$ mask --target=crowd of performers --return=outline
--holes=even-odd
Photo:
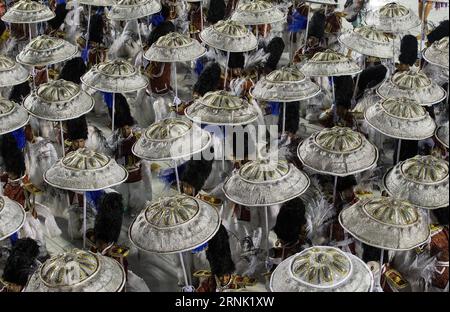
[[[189,94],[180,97],[175,109],[173,75],[170,63],[149,62],[142,58],[136,23],[110,22],[104,14],[109,8],[93,7],[90,26],[87,30],[87,9],[75,1],[47,0],[47,4],[55,11],[57,17],[29,31],[58,36],[78,45],[80,55],[61,64],[35,69],[35,85],[40,85],[50,79],[64,79],[80,85],[80,77],[94,65],[110,59],[123,58],[140,68],[151,82],[146,89],[128,94],[115,94],[114,132],[110,133],[112,93],[93,92],[95,107],[91,113],[60,124],[31,118],[25,127],[0,137],[1,194],[21,204],[27,213],[24,227],[8,239],[1,241],[0,266],[0,290],[8,292],[21,291],[38,265],[51,256],[46,247],[47,240],[67,233],[70,241],[80,244],[82,236],[82,195],[48,186],[43,179],[43,173],[62,157],[62,144],[66,153],[85,147],[111,156],[130,173],[125,183],[107,190],[88,193],[88,242],[90,250],[117,259],[127,271],[127,291],[158,291],[158,282],[151,282],[134,274],[147,265],[144,257],[132,266],[129,259],[132,248],[123,229],[128,229],[128,223],[154,197],[155,181],[164,184],[163,192],[173,191],[176,187],[172,170],[136,157],[130,150],[145,128],[160,119],[184,114],[184,109],[207,92],[224,89],[257,105],[261,115],[255,123],[279,125],[280,150],[287,161],[303,169],[296,152],[299,142],[318,129],[340,125],[359,131],[378,147],[381,157],[377,168],[362,174],[339,178],[334,199],[332,177],[315,173],[310,176],[312,184],[306,193],[283,204],[269,207],[270,246],[268,256],[265,250],[264,220],[260,210],[234,204],[226,199],[222,190],[223,181],[235,169],[243,165],[248,159],[226,160],[225,166],[218,160],[190,160],[179,167],[182,192],[203,198],[222,207],[222,224],[216,235],[201,249],[188,253],[189,280],[197,292],[207,292],[241,290],[265,291],[270,274],[281,261],[312,245],[331,245],[352,253],[376,267],[382,250],[361,243],[346,233],[336,219],[340,211],[356,202],[361,194],[384,193],[380,182],[383,172],[394,164],[397,157],[396,141],[376,133],[364,124],[358,104],[370,97],[376,96],[375,89],[394,72],[423,68],[447,91],[448,70],[444,78],[426,61],[419,62],[418,37],[405,33],[401,40],[400,54],[394,66],[387,61],[374,58],[368,59],[358,81],[350,76],[334,77],[335,99],[333,104],[330,80],[316,79],[323,87],[318,97],[287,105],[285,131],[281,131],[281,104],[254,101],[249,91],[260,78],[291,60],[294,66],[329,48],[357,57],[355,53],[340,45],[337,38],[343,29],[360,26],[371,1],[349,0],[342,6],[312,5],[307,38],[304,38],[309,3],[300,0],[276,2],[287,12],[287,21],[258,28],[258,50],[245,53],[231,53],[228,62],[225,53],[211,49],[200,59],[185,64],[182,71],[185,76],[180,83]],[[395,261],[401,252],[385,252],[381,282],[374,288],[379,291],[448,291],[448,216],[448,207],[431,211],[432,241],[412,251],[413,256]],[[161,0],[162,12],[139,21],[145,50],[169,32],[188,33],[198,40],[201,29],[229,17],[238,4],[238,0],[213,0],[198,2]],[[0,23],[0,54],[14,58],[28,42],[28,25]],[[434,138],[420,141],[402,141],[399,161],[421,154],[430,154],[448,160],[448,150]],[[3,97],[20,104],[32,89],[32,80],[0,91]],[[428,26],[425,42],[427,46],[449,34],[448,19]],[[448,105],[445,101],[426,108],[438,125],[448,121]],[[246,136],[247,153],[256,148],[252,136]],[[180,266],[177,272],[179,282],[169,290],[180,290],[183,283]],[[14,1],[1,1],[1,15],[12,6]],[[427,1],[425,13],[427,21],[433,4]]]

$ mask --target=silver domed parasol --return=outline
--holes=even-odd
[[[23,127],[27,124],[30,118],[27,111],[21,106],[16,103],[0,97],[0,135],[2,135],[14,131]]]
[[[395,99],[394,97],[386,100],[382,100],[367,109],[364,114],[365,119],[370,126],[383,134],[393,138],[409,140],[422,140],[433,136],[436,126],[435,122],[424,108],[416,102],[403,98]]]
[[[125,93],[137,91],[146,87],[149,82],[147,77],[140,73],[138,69],[126,61],[121,59],[115,59],[103,63],[97,64],[94,66],[85,74],[80,78],[82,83],[93,89],[100,91],[113,93],[112,110],[112,131],[114,131],[115,97],[114,93]]]
[[[28,69],[27,69],[13,60],[5,56],[0,55],[0,88],[5,87],[17,85],[22,83],[28,80],[30,76]]]
[[[449,122],[446,122],[446,123],[438,127],[437,128],[435,134],[436,139],[443,145],[448,149],[449,147]]]
[[[236,9],[231,16],[231,20],[239,23],[245,25],[259,25],[270,24],[282,21],[286,18],[286,15],[274,5],[272,3],[262,0],[256,0],[250,2],[238,4]]]
[[[323,52],[319,52],[315,53],[313,57],[305,62],[300,69],[306,76],[311,77],[318,77],[325,76],[323,77],[336,76],[355,75],[362,71],[362,69],[356,62],[341,54],[335,51],[329,49]]]
[[[401,162],[387,172],[383,178],[383,184],[386,190],[391,196],[408,201],[415,206],[426,209],[434,209],[449,206],[449,167],[448,162],[430,155],[424,156],[418,155],[414,157]]]
[[[373,25],[378,29],[382,31],[393,33],[400,33],[405,32],[411,29],[419,26],[421,22],[417,15],[411,10],[405,6],[394,2],[387,4],[380,8],[374,11],[369,13],[366,17],[365,21],[367,25]]]
[[[429,106],[437,103],[445,99],[447,93],[440,86],[433,82],[421,71],[417,71],[409,70],[410,71],[398,72],[385,81],[378,87],[377,92],[378,95],[385,99],[392,98],[407,98],[416,102],[424,106]]]
[[[52,121],[59,121],[60,125],[61,137],[63,137],[62,131],[62,121],[77,118],[87,113],[93,109],[95,101],[89,94],[82,90],[79,85],[69,81],[61,80],[55,80],[42,84],[24,99],[23,107],[32,115],[40,119]],[[64,157],[64,142],[61,142],[63,146],[62,149]]]
[[[25,211],[21,205],[5,196],[0,196],[0,241],[4,240],[21,229],[24,224],[26,217]]]
[[[74,57],[78,53],[78,48],[74,45],[62,39],[48,36],[46,35],[42,35],[37,37],[27,44],[23,50],[16,57],[17,62],[25,65],[34,66],[44,66],[59,63]]]
[[[43,22],[50,20],[55,17],[55,13],[47,6],[40,3],[36,1],[28,0],[20,0],[10,8],[6,12],[1,18],[5,22],[9,23],[28,24]]]
[[[91,111],[94,105],[94,100],[89,94],[82,90],[79,85],[69,81],[61,80],[55,80],[41,85],[29,95],[25,99],[23,105],[25,109],[29,111],[30,114],[38,118],[51,121],[62,121],[77,118]]]
[[[108,19],[114,20],[118,20],[122,21],[127,20],[133,20],[149,16],[158,12],[161,10],[161,5],[158,1],[154,0],[117,0],[115,4],[111,7],[110,11],[106,15]]]
[[[200,32],[199,37],[204,43],[213,48],[227,52],[227,57],[225,65],[224,90],[226,85],[228,72],[228,63],[230,55],[230,52],[247,52],[257,48],[257,38],[247,27],[229,19],[227,20],[219,20],[217,23],[206,28]]]
[[[31,277],[24,289],[24,292],[119,292],[124,288],[126,281],[126,274],[121,264],[112,258],[103,255],[99,253],[94,253],[77,249],[76,249],[54,256],[44,262]]]
[[[251,123],[258,118],[258,114],[251,104],[244,99],[233,95],[226,91],[220,90],[222,91],[216,91],[208,92],[201,98],[197,100],[191,105],[186,108],[185,113],[186,117],[194,122],[198,122],[203,124],[220,125],[224,126],[243,125]]]
[[[162,37],[149,47],[149,48],[144,54],[144,58],[150,61],[163,62],[168,62],[173,63],[173,73],[175,88],[175,99],[174,101],[178,111],[178,95],[177,72],[177,66],[176,62],[185,62],[194,60],[202,56],[206,53],[206,49],[198,41],[183,34],[172,32]]]
[[[424,51],[423,56],[426,61],[437,66],[443,67],[449,69],[449,37],[447,36],[438,41],[435,42],[429,47]]]
[[[217,231],[221,223],[219,213],[217,209],[209,204],[196,198],[182,194],[169,197],[164,197],[152,202],[148,202],[146,206],[139,214],[129,227],[129,237],[131,242],[138,248],[145,251],[154,253],[165,254],[178,253],[191,250],[202,245],[213,237]]]
[[[355,204],[341,211],[339,215],[339,221],[343,228],[360,241],[368,245],[379,248],[391,250],[410,250],[427,242],[430,236],[430,231],[427,223],[420,210],[408,202],[388,197],[377,197],[361,200]]]
[[[373,285],[373,276],[368,266],[359,258],[349,253],[346,253],[337,248],[326,246],[314,246],[292,256],[280,263],[272,273],[269,286],[272,292],[371,292]]]
[[[250,91],[252,96],[259,100],[281,102],[283,103],[282,134],[285,130],[286,108],[286,102],[291,102],[305,100],[320,94],[320,87],[308,78],[300,71],[295,67],[282,67],[281,69],[275,70],[259,80],[256,84],[254,88]]]
[[[125,168],[117,164],[115,160],[105,155],[84,148],[68,153],[68,154],[57,162],[44,173],[44,181],[53,187],[77,192],[83,192],[83,246],[85,246],[86,238],[86,196],[84,192],[100,190],[115,186],[125,182],[128,177],[128,173]]]
[[[346,46],[346,47],[364,55],[369,56],[386,59],[390,59],[393,58],[393,51],[392,46],[394,37],[393,35],[376,29],[374,26],[361,26],[349,31],[345,32],[339,36],[338,40],[342,44]]]
[[[372,144],[360,133],[345,127],[334,127],[332,128],[326,128],[312,135],[301,143],[298,148],[297,155],[305,166],[317,172],[342,177],[358,173],[372,168],[376,165],[378,158],[378,149]]]

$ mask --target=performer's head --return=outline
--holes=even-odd
[[[211,273],[218,277],[222,284],[226,284],[229,280],[230,276],[235,270],[235,265],[232,259],[231,255],[231,251],[230,247],[228,234],[226,228],[222,225],[220,225],[219,230],[212,239],[208,241],[208,246],[206,250],[206,257],[210,265]]]
[[[15,102],[19,104],[21,104],[25,97],[27,96],[31,93],[31,89],[29,81],[28,80],[18,85],[13,86],[9,95],[9,100]]]
[[[280,59],[283,53],[285,45],[283,39],[280,37],[274,37],[269,43],[265,49],[265,52],[269,53],[269,56],[266,62],[265,67],[265,72],[268,73],[276,69]]]
[[[121,231],[123,216],[123,211],[124,211],[122,195],[116,192],[109,192],[101,196],[98,213],[95,219],[94,234],[96,246],[99,251],[103,250],[109,245],[118,241]]]
[[[368,88],[372,88],[376,86],[385,80],[387,72],[387,68],[384,65],[381,64],[373,66],[367,68],[360,73],[360,75],[358,83],[358,93],[357,95],[358,97],[363,94],[367,87]]]
[[[85,148],[85,142],[88,138],[88,128],[85,114],[77,118],[66,121],[67,132],[67,136],[71,143],[72,150],[76,150],[80,148]]]
[[[148,38],[147,43],[148,48],[160,38],[172,32],[175,32],[175,27],[173,23],[169,21],[164,21],[152,30]]]
[[[9,178],[13,180],[19,179],[25,175],[26,168],[25,167],[25,161],[23,152],[18,146],[18,142],[12,134],[9,133],[2,136],[1,152],[4,162],[4,168],[7,173]]]
[[[233,76],[238,76],[241,74],[245,64],[245,57],[243,53],[239,52],[231,52],[229,56],[228,64],[228,68],[230,69]]]
[[[89,42],[99,44],[103,43],[104,33],[105,22],[103,16],[99,14],[95,14],[91,16],[91,18],[89,32]]]
[[[354,199],[354,188],[357,184],[355,177],[352,175],[348,175],[350,176],[343,177],[339,177],[337,183],[336,190],[337,192],[340,196],[342,201],[349,203]]]
[[[273,230],[277,236],[279,240],[282,245],[291,244],[296,242],[300,240],[302,236],[306,235],[306,229],[305,206],[301,198],[297,197],[284,203],[281,207],[277,216],[276,222]]]
[[[202,189],[212,170],[212,160],[207,160],[202,157],[198,160],[191,159],[185,164],[185,168],[182,174],[181,173],[180,181],[182,185],[182,192],[188,195],[192,196],[196,196],[201,189]]]
[[[210,24],[214,24],[221,20],[225,18],[226,9],[226,5],[224,0],[210,0],[210,4],[207,13],[207,20]]]
[[[47,22],[49,26],[50,26],[52,30],[58,30],[64,22],[67,14],[70,11],[66,9],[66,5],[65,0],[64,2],[56,4],[56,7],[54,11],[55,15],[55,17]]]
[[[4,281],[8,283],[7,289],[11,292],[20,292],[26,285],[30,276],[36,270],[37,266],[36,258],[39,256],[39,246],[36,241],[30,238],[24,238],[16,241],[6,262],[2,277]]]
[[[325,16],[322,12],[318,11],[313,14],[313,15],[311,19],[308,31],[307,46],[312,47],[319,45],[322,38],[323,38],[325,31],[325,20],[326,22]]]
[[[80,78],[86,73],[87,69],[86,65],[81,57],[76,57],[66,61],[66,62],[61,71],[58,78],[64,80],[73,82],[77,84],[80,84],[81,82]]]
[[[444,226],[448,226],[449,224],[449,208],[448,206],[446,207],[432,210],[432,212],[437,221],[438,224]]]
[[[285,132],[289,135],[291,136],[296,134],[299,128],[300,118],[300,111],[299,113],[300,106],[300,102],[292,102],[290,103],[286,103],[285,108],[286,106],[285,123]],[[281,113],[282,115],[281,111],[278,120],[278,130],[280,134],[282,130],[282,124],[283,120]],[[279,110],[283,110],[282,106]]]
[[[435,42],[440,40],[445,37],[449,37],[449,29],[450,25],[449,24],[449,20],[444,20],[434,29],[427,35],[427,44],[428,46]]]
[[[402,38],[401,42],[400,53],[399,58],[400,64],[398,68],[401,71],[409,70],[410,66],[414,65],[417,59],[418,47],[418,42],[416,37],[411,35],[406,35]]]
[[[114,116],[115,126],[118,129],[120,129],[122,137],[126,138],[130,135],[132,131],[132,127],[135,123],[130,111],[130,108],[126,99],[122,94],[116,92],[115,97],[115,112]]]
[[[221,67],[216,61],[207,65],[201,73],[197,81],[193,87],[193,94],[196,96],[202,96],[208,92],[212,91],[216,91],[218,89],[221,75]]]
[[[351,101],[353,94],[353,80],[351,76],[341,76],[337,77],[334,77],[335,96],[336,104],[337,116],[344,117],[351,107]]]

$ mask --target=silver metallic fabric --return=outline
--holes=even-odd
[[[96,253],[76,249],[54,256],[49,259],[42,264],[31,277],[28,283],[24,289],[24,292],[120,292],[125,285],[126,279],[126,274],[121,264],[112,258]]]
[[[13,102],[3,98],[0,98],[0,135],[2,135],[16,130],[25,126],[28,122],[30,118],[27,111],[21,106]]]
[[[78,52],[78,48],[69,42],[59,38],[51,37],[46,35],[42,35],[37,37],[30,42],[25,47],[16,57],[16,61],[22,64],[32,66],[44,66],[59,63],[74,57]]]
[[[117,0],[117,3],[112,6],[110,11],[106,15],[108,19],[115,20],[133,20],[149,16],[158,12],[161,10],[161,4],[156,0]]]
[[[380,100],[374,105],[370,107],[365,111],[364,116],[368,124],[383,134],[393,138],[409,140],[422,140],[433,136],[436,128],[434,120],[424,108],[416,102],[405,98],[391,98],[386,100]]]
[[[269,287],[272,292],[371,292],[373,285],[373,276],[368,266],[359,258],[349,253],[346,253],[337,248],[325,246],[314,246],[292,256],[286,259],[278,265],[271,276]]]
[[[338,40],[342,44],[346,46],[346,47],[364,55],[380,58],[389,59],[393,58],[393,35],[378,30],[373,26],[361,26],[349,31],[345,32],[339,36]]]
[[[446,122],[445,124],[438,127],[437,127],[435,135],[438,141],[442,144],[447,148],[449,148],[449,122]]]
[[[137,91],[146,87],[149,82],[147,77],[139,72],[139,70],[125,60],[119,59],[113,60],[98,64],[94,66],[85,74],[81,78],[82,83],[96,90],[105,92],[120,93],[124,93]]]
[[[259,100],[269,101],[290,102],[305,100],[320,94],[320,87],[308,78],[299,70],[295,67],[283,67],[273,71],[259,80],[251,91],[252,96]]]
[[[201,152],[211,145],[211,135],[208,131],[203,130],[197,125],[186,119],[178,118],[167,118],[150,125],[143,133],[136,143],[132,147],[132,153],[143,159],[157,161],[182,159]]]
[[[427,242],[430,236],[430,230],[426,218],[421,210],[408,202],[388,197],[375,197],[368,199],[362,199],[355,204],[341,211],[339,215],[339,221],[343,228],[358,240],[368,245],[382,249],[395,250],[409,250],[419,246]]]
[[[62,121],[77,118],[87,113],[93,109],[95,101],[89,94],[82,90],[79,85],[69,81],[61,80],[53,80],[49,82],[41,85],[24,99],[23,107],[32,115],[38,118],[51,121]]]
[[[150,47],[144,54],[144,58],[151,61],[164,62],[180,62],[191,61],[203,56],[206,52],[206,48],[201,45],[198,41],[183,34],[172,32],[161,37],[153,44]]]
[[[257,40],[254,34],[249,31],[246,27],[231,20],[221,20],[215,24],[204,29],[200,34],[200,39],[209,46],[223,51],[232,52],[245,52],[253,50],[257,48]]]
[[[310,180],[308,176],[291,164],[283,160],[259,159],[261,160],[250,161],[232,174],[224,183],[223,190],[227,198],[236,203],[247,206],[267,206],[279,204],[290,200],[303,194],[308,188],[310,184]]]
[[[271,3],[263,0],[258,0],[250,2],[237,5],[238,6],[231,16],[231,20],[232,20],[244,25],[260,25],[276,23],[286,19],[286,15],[284,13]]]
[[[224,125],[243,125],[251,123],[258,118],[258,113],[251,104],[250,104],[244,99],[233,95],[226,91],[218,91],[208,92],[201,98],[197,100],[191,105],[186,108],[185,113],[186,117],[195,122],[198,122],[203,124]]]
[[[317,172],[337,176],[345,176],[361,172],[372,168],[376,166],[378,158],[378,149],[371,143],[360,133],[345,127],[334,127],[332,128],[327,128],[315,133],[300,143],[297,151],[297,155],[305,166]]]
[[[174,196],[161,198],[156,201],[148,202],[147,204],[130,226],[129,231],[129,237],[131,242],[139,249],[149,252],[163,254],[167,254],[188,251],[200,246],[212,238],[218,230],[221,222],[218,210],[206,202],[196,198],[182,194],[179,194]]]
[[[449,69],[449,37],[447,36],[438,41],[435,42],[429,47],[424,51],[423,56],[426,61],[432,64],[443,67]]]
[[[386,190],[391,196],[409,201],[413,205],[426,209],[434,209],[449,206],[449,165],[447,161],[430,155],[424,156],[418,155],[399,163],[388,171],[383,178],[383,184]]]
[[[382,31],[393,33],[400,33],[405,32],[420,25],[421,22],[417,15],[411,10],[403,5],[393,2],[387,4],[373,12],[369,12],[366,17],[365,21],[367,25],[374,25],[378,29]]]
[[[128,177],[128,173],[125,168],[117,164],[115,160],[105,155],[89,150],[86,148],[82,148],[68,154],[56,163],[44,173],[44,181],[54,187],[67,190],[78,191],[93,191],[108,188],[123,183]]]
[[[4,87],[17,85],[22,83],[28,80],[30,76],[29,70],[6,56],[0,55],[0,87]]]
[[[313,57],[305,62],[300,69],[305,75],[309,77],[332,76],[336,76],[355,75],[362,71],[362,69],[356,62],[341,54],[335,51],[329,49],[323,52],[319,52],[315,53]]]
[[[1,18],[4,22],[11,23],[29,24],[42,22],[47,21],[55,17],[55,13],[47,6],[40,3],[36,1],[28,0],[21,0],[7,10],[5,14]]]
[[[378,87],[377,92],[378,95],[385,99],[392,98],[408,98],[424,106],[430,106],[443,100],[446,96],[445,90],[431,80],[421,71],[408,70],[410,71],[399,72],[395,73],[391,78],[386,80]]]
[[[0,241],[7,238],[11,235],[17,232],[24,224],[26,217],[25,211],[21,205],[5,196],[0,196]]]

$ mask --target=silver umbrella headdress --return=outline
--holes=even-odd
[[[443,67],[449,69],[449,37],[447,36],[438,41],[434,42],[431,46],[427,48],[423,54],[424,59],[429,63],[438,66]]]
[[[371,292],[373,283],[373,276],[368,266],[359,258],[349,253],[344,252],[338,248],[326,246],[314,246],[292,256],[286,259],[277,266],[271,276],[269,287],[272,292]]]
[[[29,24],[43,22],[50,20],[55,17],[55,13],[47,6],[40,3],[36,1],[28,0],[20,0],[10,8],[6,12],[1,18],[5,22],[10,23]]]
[[[259,100],[270,101],[291,102],[303,100],[316,96],[320,93],[320,87],[309,79],[299,70],[295,67],[283,67],[273,71],[259,80],[251,91],[252,96]]]
[[[387,4],[380,8],[368,14],[365,21],[369,25],[374,25],[378,29],[382,31],[393,33],[398,33],[405,32],[411,29],[419,26],[421,22],[417,15],[411,10],[405,6],[394,2]]]
[[[395,250],[409,250],[419,246],[427,242],[430,236],[430,230],[426,219],[418,208],[408,202],[388,197],[375,197],[373,198],[360,200],[355,204],[341,211],[339,215],[339,221],[343,228],[358,240],[368,245],[382,249]]]
[[[391,79],[386,79],[377,89],[376,93],[384,99],[393,98],[407,98],[414,101],[424,106],[429,106],[437,103],[445,99],[446,95],[445,90],[435,83],[421,71],[408,70],[410,71],[398,72],[389,78]]]
[[[125,168],[117,164],[115,160],[105,155],[84,148],[68,153],[68,154],[57,162],[44,173],[44,178],[45,182],[56,188],[75,191],[93,191],[107,188],[121,184],[128,178],[128,173]]]
[[[319,52],[315,53],[313,57],[305,62],[300,69],[305,75],[309,77],[330,76],[336,76],[355,75],[361,72],[362,68],[354,61],[343,55],[335,51],[329,49],[323,52]]]
[[[108,19],[115,20],[133,20],[149,16],[158,12],[161,10],[161,4],[156,0],[117,0],[115,4],[112,6],[111,10],[106,13]]]
[[[231,20],[239,23],[245,25],[259,25],[270,24],[282,21],[287,17],[284,13],[271,3],[266,1],[259,0],[249,2],[240,4],[238,6],[231,16]]]
[[[172,32],[160,38],[145,52],[144,56],[147,60],[161,62],[182,62],[194,60],[202,56],[206,53],[206,49],[196,40],[185,35],[176,32]]]
[[[391,196],[405,200],[418,207],[426,209],[434,209],[449,206],[449,167],[448,162],[430,155],[424,156],[418,155],[399,163],[388,171],[383,178],[383,184],[386,190]]]
[[[74,57],[78,52],[78,48],[69,42],[59,38],[52,37],[45,35],[41,35],[29,42],[25,47],[16,57],[17,62],[25,65],[34,66],[44,66],[59,63]]]
[[[375,167],[378,159],[378,149],[371,143],[360,133],[345,127],[334,127],[332,128],[326,128],[313,134],[302,142],[298,147],[297,154],[299,158],[305,166],[317,172],[337,176],[345,176],[358,173]]]
[[[19,231],[24,224],[26,217],[25,211],[21,205],[5,196],[0,196],[0,241],[7,238],[11,235]]]
[[[186,117],[195,122],[206,124],[221,125],[243,125],[251,123],[258,118],[258,113],[250,103],[246,100],[222,90],[220,91],[207,92],[203,97],[197,100],[191,105],[186,108],[185,113]]]
[[[345,32],[338,37],[339,42],[346,46],[346,47],[364,55],[386,59],[391,59],[393,56],[393,51],[392,46],[394,37],[393,35],[376,29],[374,26],[361,26],[349,31]]]
[[[74,83],[69,81],[61,80],[54,80],[41,85],[24,99],[23,107],[32,115],[41,119],[53,121],[62,121],[77,118],[91,111],[94,106],[94,99],[87,93],[81,89],[80,85]]]
[[[5,87],[17,85],[22,83],[28,80],[30,76],[28,69],[27,69],[20,64],[6,56],[0,55],[0,88]]]
[[[283,160],[274,160],[270,159],[261,159],[248,162],[232,174],[230,178],[226,180],[223,186],[223,190],[227,198],[236,203],[247,206],[267,206],[279,204],[290,200],[303,194],[308,188],[310,184],[310,180],[308,176],[291,164]]]
[[[51,257],[42,264],[31,277],[24,289],[24,292],[119,292],[124,288],[126,280],[126,274],[121,264],[112,258],[101,254],[77,249],[76,249]]]
[[[176,118],[168,118],[157,122],[148,127],[132,148],[132,153],[141,158],[148,160],[158,161],[182,159],[201,152],[210,146],[211,142],[211,134],[190,121],[186,119]]]
[[[89,87],[99,91],[117,93],[124,93],[137,91],[144,88],[148,85],[148,79],[140,73],[138,69],[125,60],[117,59],[95,65],[85,74],[81,78],[82,83]]]
[[[436,139],[443,145],[447,148],[449,148],[449,122],[446,122],[446,123],[438,127],[437,128],[435,134]]]
[[[389,98],[389,99],[379,101],[365,110],[364,117],[368,124],[383,134],[393,138],[409,140],[422,140],[433,136],[436,126],[434,120],[424,108],[416,102],[405,98]]]
[[[0,97],[0,135],[2,135],[14,131],[23,127],[28,123],[30,117],[28,113],[21,105]]]
[[[253,50],[257,47],[257,40],[254,34],[249,31],[246,27],[231,20],[221,20],[215,24],[204,29],[200,34],[200,39],[209,46],[223,51],[232,52],[247,52]]]
[[[171,197],[164,197],[155,201],[149,202],[132,223],[129,229],[129,237],[131,242],[138,248],[145,251],[154,253],[165,254],[177,253],[191,250],[202,245],[213,237],[218,230],[221,223],[219,212],[216,208],[205,202],[196,198],[182,194],[179,194]]]

